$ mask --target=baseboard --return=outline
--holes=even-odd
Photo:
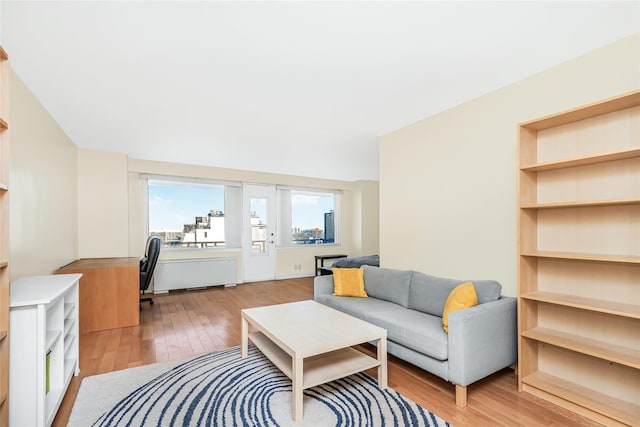
[[[234,287],[238,284],[242,283],[243,282],[239,282],[235,283],[220,285],[215,285],[198,287],[184,288],[179,288],[168,290],[163,290],[153,291],[153,295],[156,295],[169,294],[170,291],[186,291],[203,290],[210,289],[216,287],[223,287],[225,288]]]
[[[314,277],[314,273],[300,273],[296,274],[282,275],[276,276],[276,280],[294,279],[297,278]]]

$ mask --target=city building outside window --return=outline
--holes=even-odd
[[[225,247],[225,186],[221,185],[153,179],[149,179],[147,188],[148,192],[148,235],[153,236],[158,236],[162,239],[164,247],[171,248],[200,248]]]
[[[148,235],[161,237],[165,248],[181,249],[186,248],[239,248],[241,244],[242,212],[242,186],[238,183],[212,183],[178,178],[149,176],[147,180]],[[282,246],[317,244],[334,244],[339,242],[339,212],[340,192],[334,191],[278,187],[278,243]],[[259,232],[260,224],[256,224],[251,232]]]
[[[279,245],[328,244],[338,243],[338,235],[337,231],[338,215],[339,193],[318,190],[279,188],[278,193],[280,211]]]

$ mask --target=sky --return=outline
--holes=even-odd
[[[215,187],[208,185],[154,185],[150,184],[148,188],[149,196],[149,229],[155,231],[182,231],[184,224],[194,224],[196,216],[205,216],[212,210],[224,210],[224,186]],[[292,227],[301,229],[324,228],[324,213],[334,209],[333,198],[329,195],[319,195],[308,193],[292,193]],[[265,211],[258,208],[261,213]]]
[[[307,193],[305,194],[292,194],[292,228],[299,228],[303,230],[317,228],[324,229],[324,213],[334,210],[333,197],[328,195],[324,196],[312,195]]]
[[[195,216],[205,216],[212,210],[224,210],[224,187],[167,185],[149,185],[148,189],[149,195],[149,229],[156,231],[182,231],[184,224],[195,224]]]

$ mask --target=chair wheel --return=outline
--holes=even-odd
[[[150,300],[150,304],[153,305],[154,304],[153,300]]]

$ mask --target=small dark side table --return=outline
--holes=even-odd
[[[328,259],[335,259],[347,257],[349,255],[343,254],[332,254],[328,255],[316,255],[315,258],[315,274],[316,276],[321,275],[321,270],[324,266],[324,261]]]

